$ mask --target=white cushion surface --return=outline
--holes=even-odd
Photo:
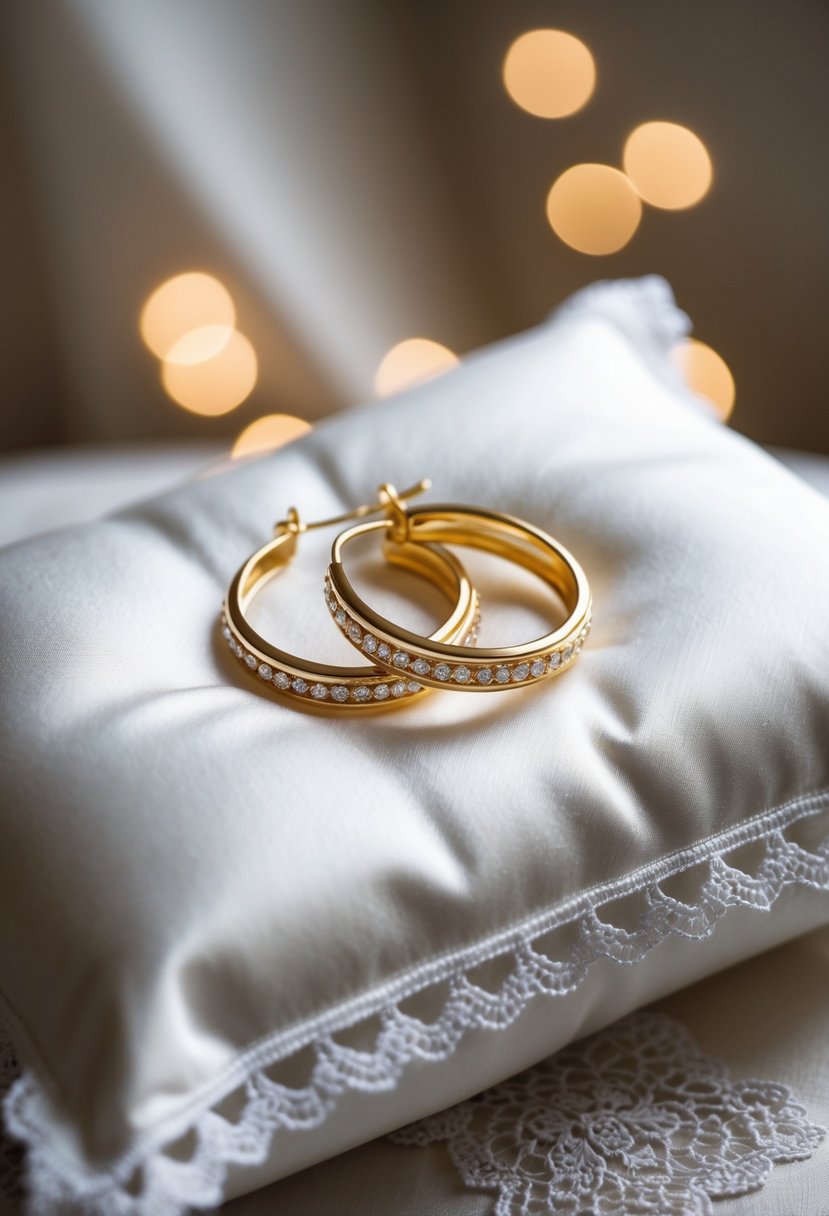
[[[212,462],[226,456],[215,444],[164,444],[123,446],[103,445],[32,450],[0,457],[0,545],[10,544],[44,531],[94,519],[105,513],[166,490],[185,478],[200,472]]]
[[[246,1190],[468,1095],[635,1006],[829,918],[829,583],[829,505],[753,445],[720,427],[673,379],[665,353],[684,323],[658,280],[594,288],[563,309],[553,323],[468,359],[459,370],[389,402],[337,418],[276,455],[191,484],[119,515],[11,547],[0,555],[6,688],[0,722],[7,791],[2,813],[0,979],[10,1029],[28,1070],[5,1104],[10,1127],[29,1143],[34,1211],[56,1212],[68,1196],[91,1212],[172,1213]],[[502,695],[436,694],[402,713],[347,719],[300,714],[247,676],[222,645],[215,621],[232,573],[292,502],[310,519],[356,504],[388,477],[400,485],[432,476],[436,500],[471,502],[523,516],[554,533],[583,563],[594,593],[594,630],[576,666],[547,685]],[[320,591],[329,535],[311,540],[258,608],[261,630],[295,652],[348,665],[354,653],[332,630]],[[469,557],[484,598],[483,646],[537,634],[537,599]],[[407,625],[426,626],[429,614],[374,586]],[[173,1158],[160,1151],[188,1130],[194,1134]]]

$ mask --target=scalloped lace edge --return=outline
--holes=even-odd
[[[8,1131],[27,1146],[26,1174],[31,1210],[41,1216],[57,1216],[80,1208],[91,1216],[181,1216],[190,1208],[209,1208],[221,1203],[228,1166],[257,1166],[265,1160],[277,1130],[311,1130],[321,1126],[347,1091],[381,1092],[393,1089],[409,1063],[417,1059],[435,1062],[449,1058],[469,1030],[510,1028],[535,996],[561,996],[581,986],[595,962],[603,957],[620,964],[634,965],[671,934],[697,940],[707,938],[727,911],[739,907],[769,912],[784,889],[796,885],[829,891],[829,833],[812,853],[783,835],[795,823],[829,809],[829,790],[795,800],[587,893],[466,950],[439,958],[366,995],[264,1042],[245,1053],[217,1086],[141,1140],[105,1170],[93,1171],[56,1150],[48,1092],[31,1071],[22,1073],[5,1098],[4,1111]],[[292,1089],[269,1078],[264,1070],[310,1044],[316,1057],[307,1086]],[[444,1007],[435,1021],[426,1023],[400,1009],[400,1002],[441,982],[449,986]],[[662,891],[660,882],[703,864],[708,868],[694,904],[686,904]],[[638,925],[631,931],[601,920],[600,909],[632,893],[644,900]],[[381,1025],[372,1051],[362,1051],[334,1041],[334,1034],[377,1015]],[[536,947],[539,939],[564,925],[577,929],[567,956],[555,960]],[[512,968],[495,993],[475,983],[469,973],[495,959],[507,959]],[[746,843],[763,843],[764,856],[752,875],[730,864],[725,857]],[[244,1090],[244,1106],[234,1122],[211,1108],[229,1094]],[[187,1132],[193,1135],[195,1148],[188,1160],[169,1158],[163,1150]],[[142,1175],[140,1194],[129,1186],[137,1169]]]

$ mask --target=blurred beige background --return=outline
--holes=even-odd
[[[724,356],[738,385],[733,425],[760,442],[829,453],[824,286],[829,274],[829,6],[819,0],[700,0],[692,5],[566,0],[447,0],[431,5],[399,0],[12,0],[0,9],[0,149],[5,170],[0,198],[0,253],[4,270],[0,447],[181,438],[222,442],[263,413],[286,412],[312,420],[373,395],[376,369],[388,348],[413,334],[432,338],[461,353],[537,322],[575,288],[596,278],[664,273],[702,338]],[[572,250],[552,233],[543,206],[551,184],[570,164],[593,160],[619,166],[625,136],[650,118],[683,123],[704,139],[714,163],[714,188],[698,206],[678,213],[648,208],[632,241],[618,253],[596,258]],[[191,268],[209,271],[226,284],[259,361],[256,387],[240,407],[220,417],[204,418],[177,407],[161,387],[158,364],[140,340],[141,306],[159,282]],[[539,26],[567,29],[589,45],[597,65],[596,92],[582,111],[550,122],[530,116],[508,100],[500,75],[504,54],[515,36]]]

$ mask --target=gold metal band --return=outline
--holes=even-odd
[[[401,676],[412,677],[427,687],[473,691],[492,691],[519,687],[560,674],[577,657],[591,625],[591,598],[586,576],[575,558],[547,533],[516,517],[464,505],[443,504],[409,508],[392,487],[386,487],[388,518],[358,524],[340,533],[333,545],[328,575],[331,590],[326,594],[336,622],[348,640],[374,638],[378,663]],[[483,649],[441,638],[428,639],[401,628],[377,613],[356,594],[343,569],[343,551],[352,540],[370,533],[380,533],[385,539],[384,550],[389,561],[400,545],[455,544],[491,552],[529,569],[550,586],[562,600],[568,614],[566,620],[544,636],[523,645]]]
[[[252,554],[233,578],[223,608],[220,628],[232,654],[264,685],[308,706],[325,706],[346,710],[384,707],[420,696],[426,689],[411,672],[394,671],[393,680],[384,666],[334,666],[303,659],[278,648],[257,633],[247,620],[246,611],[253,597],[293,559],[300,533],[315,527],[342,522],[341,518],[320,524],[302,525],[296,512],[290,512],[288,519],[277,525],[275,538]],[[437,643],[473,638],[478,623],[478,597],[457,557],[439,545],[403,544],[386,554],[390,562],[430,579],[454,606],[450,616],[432,636]],[[362,650],[366,658],[380,663],[384,653],[383,646],[346,625],[344,632],[351,643]],[[357,514],[367,514],[372,508],[358,508]],[[335,605],[337,624],[344,624]],[[330,586],[326,579],[326,597]]]

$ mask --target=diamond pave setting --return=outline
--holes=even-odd
[[[579,654],[591,627],[591,617],[589,613],[579,629],[573,631],[556,645],[510,662],[496,663],[483,655],[477,663],[472,657],[456,663],[444,658],[435,663],[433,656],[400,650],[393,643],[373,634],[350,614],[349,605],[339,600],[329,582],[326,588],[326,598],[335,597],[334,619],[343,633],[358,646],[357,637],[362,636],[362,648],[391,670],[403,668],[426,680],[432,687],[453,686],[457,688],[488,689],[527,686],[548,678],[568,668]],[[476,612],[476,618],[461,644],[468,646],[476,643],[480,618]],[[401,695],[394,690],[403,688],[402,680],[392,687],[393,695]]]
[[[341,673],[340,677],[327,679],[312,672],[299,673],[296,669],[282,670],[271,659],[267,661],[249,650],[241,637],[236,634],[223,612],[220,621],[221,635],[230,652],[257,680],[260,686],[269,686],[290,699],[330,706],[369,707],[386,702],[408,700],[423,691],[423,686],[412,681],[390,681],[388,675],[378,668],[366,668],[366,677],[357,679]],[[389,657],[392,652],[354,622],[334,599],[331,589],[326,586],[326,598],[330,611],[352,642],[370,656],[381,648]]]

